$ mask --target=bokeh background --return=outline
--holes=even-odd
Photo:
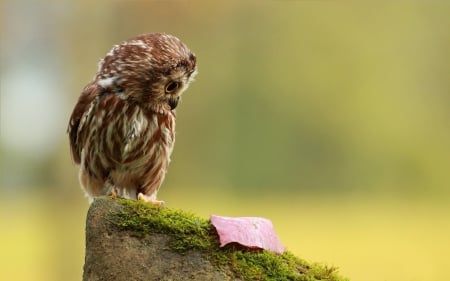
[[[339,267],[342,274],[353,280],[450,280],[450,1],[444,1],[194,1],[134,1],[128,0],[68,1],[3,0],[1,6],[0,215],[0,280],[81,280],[84,257],[84,222],[88,205],[77,183],[77,169],[72,165],[65,130],[71,111],[82,88],[95,74],[97,63],[113,45],[140,33],[163,31],[179,36],[198,55],[199,75],[186,94],[178,110],[177,141],[168,175],[159,195],[170,207],[190,210],[206,218],[211,214],[234,216],[263,216],[272,220],[280,237],[289,250],[302,258]]]

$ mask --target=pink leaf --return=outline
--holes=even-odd
[[[271,221],[267,219],[258,217],[226,217],[211,215],[210,219],[217,231],[220,241],[220,247],[221,247],[234,242],[249,248],[258,248],[268,250],[272,252],[280,254],[284,252],[285,249],[278,238],[275,232]]]

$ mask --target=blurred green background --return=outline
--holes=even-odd
[[[82,88],[95,74],[97,63],[113,45],[140,33],[163,31],[179,36],[198,56],[199,75],[186,94],[178,111],[177,142],[168,174],[159,195],[170,207],[191,210],[205,217],[214,214],[233,216],[263,216],[272,220],[280,237],[289,250],[302,258],[339,267],[341,273],[353,280],[450,280],[450,78],[450,1],[270,1],[134,1],[128,0],[64,1],[2,0],[1,5],[0,219],[0,280],[80,280],[84,258],[84,221],[88,205],[77,183],[77,170],[71,162],[65,130],[71,111]]]

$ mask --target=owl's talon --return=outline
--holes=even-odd
[[[157,200],[152,198],[152,197],[142,194],[144,193],[139,193],[137,197],[138,199],[139,200],[143,201],[152,205],[157,206],[163,208],[165,207],[165,201]]]
[[[114,190],[112,190],[111,193],[111,195],[110,195],[112,199],[117,199],[118,196],[116,191]]]

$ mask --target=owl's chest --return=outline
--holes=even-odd
[[[113,100],[110,105],[106,103],[109,100],[105,99],[105,101],[101,100],[100,103],[105,103],[104,108],[108,108],[110,110],[93,110],[89,112],[90,117],[87,118],[89,125],[83,127],[80,133],[84,141],[85,147],[84,152],[86,161],[91,162],[93,158],[99,159],[95,164],[111,169],[122,167],[126,169],[130,169],[147,165],[165,158],[169,158],[172,151],[175,139],[175,115],[171,112],[164,114],[159,114],[151,112],[147,112],[138,106],[133,106],[122,101]]]
[[[173,149],[175,138],[175,116],[171,114],[167,115],[153,114],[147,114],[141,110],[131,111],[129,115],[121,117],[120,121],[110,127],[110,134],[108,131],[102,133],[106,138],[105,147],[101,150],[105,154],[99,153],[98,156],[101,164],[105,169],[109,171],[108,178],[118,186],[136,187],[142,185],[142,181],[149,179],[162,179],[161,172],[163,175],[170,161],[170,156]]]
[[[124,124],[122,133],[123,137],[123,144],[121,148],[121,159],[123,164],[132,163],[139,166],[160,160],[169,159],[173,149],[175,138],[175,120],[172,114],[163,115],[159,114],[148,114],[138,109],[128,120],[123,120],[127,123]]]

